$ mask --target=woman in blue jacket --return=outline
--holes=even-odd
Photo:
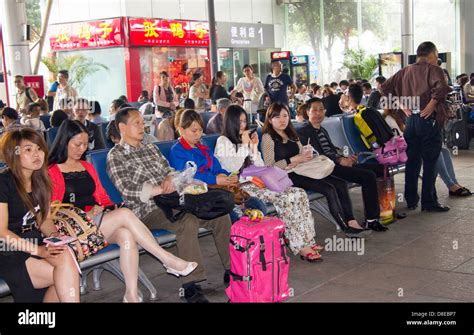
[[[237,184],[239,180],[237,175],[230,175],[229,171],[224,170],[210,148],[200,143],[203,132],[204,125],[200,115],[195,110],[186,110],[181,116],[177,123],[179,125],[178,130],[181,136],[171,149],[169,162],[172,167],[179,171],[185,169],[186,163],[190,161],[194,162],[197,167],[195,178],[204,182],[209,185],[220,185],[224,186]],[[245,208],[251,208],[260,209],[265,215],[265,204],[257,198],[252,197],[245,202]],[[230,214],[232,222],[236,221],[243,215],[241,207],[237,206]]]

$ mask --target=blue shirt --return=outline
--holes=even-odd
[[[52,83],[49,89],[50,92],[57,92],[57,87],[58,89],[59,83],[56,81]]]
[[[289,75],[282,73],[277,77],[275,77],[271,74],[268,75],[265,82],[265,88],[269,95],[271,99],[272,103],[275,102],[283,103],[288,105],[288,99],[287,90],[288,86],[293,84],[293,81]]]
[[[197,171],[194,178],[211,185],[216,184],[216,176],[219,174],[229,175],[229,172],[223,169],[217,159],[208,147],[200,144],[193,148],[186,142],[181,137],[178,142],[173,145],[170,152],[169,159],[170,166],[179,171],[183,171],[188,161],[193,161],[197,167]]]

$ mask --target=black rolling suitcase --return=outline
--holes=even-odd
[[[457,112],[459,118],[449,120],[445,127],[445,141],[448,148],[455,148],[462,150],[468,150],[470,145],[471,137],[470,130],[469,132],[468,124],[470,109],[468,110],[467,106],[460,108]]]

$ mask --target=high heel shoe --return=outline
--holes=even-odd
[[[139,299],[138,303],[142,303],[143,301],[143,297],[139,292],[138,297],[138,301]],[[126,299],[125,295],[123,298],[123,302],[125,303],[129,303],[130,302]]]
[[[196,269],[198,265],[196,262],[188,262],[188,264],[184,270],[180,271],[173,269],[164,264],[163,265],[168,273],[169,273],[176,276],[177,277],[182,276],[186,276],[188,275]]]

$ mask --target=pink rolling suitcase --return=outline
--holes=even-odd
[[[231,278],[230,285],[225,291],[231,302],[278,302],[286,300],[289,296],[288,277],[290,263],[284,239],[284,224],[280,219],[273,217],[265,217],[259,221],[252,221],[246,215],[232,225],[230,240]]]

